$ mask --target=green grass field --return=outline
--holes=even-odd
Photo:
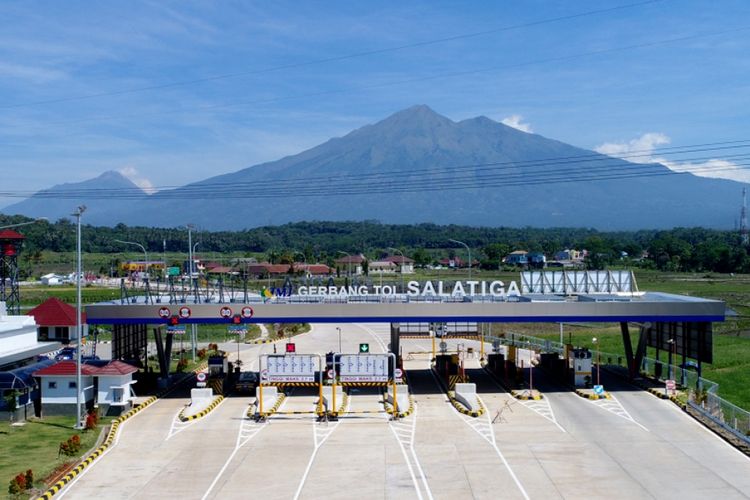
[[[34,474],[36,488],[45,489],[43,480],[57,468],[69,462],[77,461],[76,457],[58,456],[59,443],[78,433],[81,438],[81,456],[94,446],[103,425],[107,425],[111,419],[100,419],[100,425],[96,430],[86,431],[73,430],[74,417],[49,416],[41,420],[33,418],[21,426],[11,426],[8,421],[0,422],[0,488],[0,498],[13,498],[8,493],[8,482],[16,475],[30,468]]]

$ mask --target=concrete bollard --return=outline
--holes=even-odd
[[[472,383],[457,383],[455,386],[455,399],[465,406],[470,411],[478,411],[480,408],[476,393],[476,384]]]

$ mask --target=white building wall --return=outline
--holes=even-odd
[[[44,376],[40,378],[42,386],[42,403],[45,404],[74,404],[77,402],[76,389],[69,386],[70,382],[76,382],[76,376]],[[81,379],[84,390],[81,392],[82,396],[82,401],[84,402],[93,398],[93,376],[89,375],[82,375]],[[50,382],[54,382],[57,387],[50,387]]]
[[[98,393],[97,400],[98,404],[113,404],[113,387],[122,387],[131,383],[132,381],[132,374],[127,375],[113,376],[98,376]],[[121,403],[128,400],[130,396],[130,387],[123,388],[123,400],[118,403]]]

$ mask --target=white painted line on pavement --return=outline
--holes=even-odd
[[[251,420],[248,420],[246,416],[247,408],[243,407],[240,419],[240,426],[238,432],[237,440],[234,449],[212,482],[203,496],[202,500],[207,499],[209,495],[241,447],[243,446],[264,429],[267,423],[263,423],[259,424]],[[250,427],[249,432],[246,427]]]
[[[104,457],[118,445],[122,434],[122,430],[125,425],[142,413],[147,409],[152,407],[162,400],[158,399],[148,406],[148,407],[122,422],[118,427],[116,437],[112,445],[107,448],[107,450],[98,457],[85,468],[70,482],[65,487],[65,488],[58,493],[57,498],[61,498],[65,496],[70,489]]]
[[[387,345],[380,337],[375,331],[363,324],[355,324],[355,325],[371,335],[376,341],[379,345],[383,353],[387,353],[388,351]]]
[[[416,491],[417,495],[420,500],[424,498],[418,481],[414,472],[414,467],[416,467],[420,476],[420,480],[424,489],[428,499],[433,500],[433,496],[418,458],[414,449],[414,445],[418,408],[418,406],[415,402],[414,411],[412,417],[411,426],[404,422],[391,420],[389,422],[389,426],[397,441],[404,457]],[[404,439],[402,435],[404,431],[408,433],[409,437],[407,443],[411,457],[407,453],[404,443]],[[413,460],[414,466],[411,465]]]
[[[672,409],[685,417],[695,425],[699,427],[713,437],[732,449],[744,458],[750,461],[750,457],[740,450],[724,439],[719,435],[688,414],[676,405],[670,401],[664,400]]]
[[[299,499],[303,488],[315,459],[319,450],[325,442],[333,433],[340,424],[341,420],[337,420],[332,426],[327,422],[324,424],[316,422],[314,418],[313,423],[313,427],[314,449],[294,496],[294,500]],[[325,430],[321,429],[320,433],[323,437],[318,438],[318,428],[325,425]],[[345,410],[346,412],[349,408],[349,403],[348,401]]]
[[[612,393],[610,393],[610,398],[608,399],[591,400],[585,397],[585,400],[597,407],[614,414],[619,417],[632,422],[640,427],[647,432],[651,432],[647,428],[635,420]]]

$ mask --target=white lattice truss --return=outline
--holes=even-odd
[[[633,293],[638,292],[637,284],[633,275],[632,271],[529,271],[521,273],[521,288],[523,294],[535,293],[540,294],[604,294]]]

